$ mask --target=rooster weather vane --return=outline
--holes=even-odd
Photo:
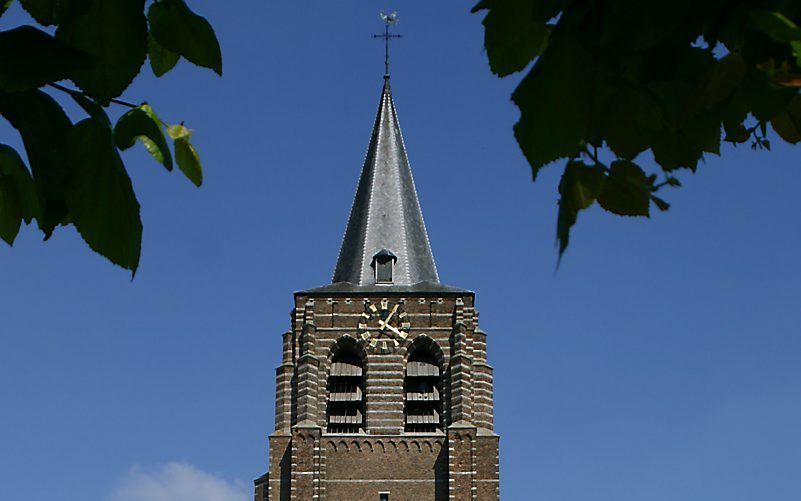
[[[391,39],[401,38],[402,35],[398,34],[390,33],[390,26],[394,26],[398,21],[397,12],[393,12],[388,15],[381,11],[380,16],[385,25],[385,30],[383,34],[377,34],[373,35],[373,38],[382,38],[385,42],[385,78],[389,78],[389,44]]]

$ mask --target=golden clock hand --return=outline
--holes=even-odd
[[[399,337],[401,338],[405,338],[404,334],[403,334],[396,328],[391,326],[387,326],[387,328]]]
[[[390,320],[394,315],[396,313],[399,306],[397,303],[385,320],[379,320],[379,327],[383,329],[389,327],[389,322]]]

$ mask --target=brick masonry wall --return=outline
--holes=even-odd
[[[486,348],[487,336],[478,327],[473,295],[448,296],[388,297],[390,304],[402,303],[411,325],[408,343],[392,353],[382,354],[368,350],[363,353],[366,373],[366,428],[363,434],[337,435],[326,433],[327,381],[333,347],[345,337],[360,341],[357,327],[367,300],[378,305],[383,297],[312,297],[296,294],[291,329],[284,337],[282,362],[276,373],[276,431],[270,439],[270,466],[268,479],[256,487],[256,500],[378,501],[378,492],[390,491],[392,501],[419,500],[498,500],[498,438],[493,431],[492,369],[487,362]],[[421,336],[427,338],[425,344],[435,346],[442,373],[443,432],[418,436],[404,432],[404,405],[403,384],[409,346]]]
[[[333,500],[362,500],[377,501],[379,492],[389,492],[391,501],[431,500],[442,501],[447,500],[447,457],[444,437],[404,436],[378,437],[329,436],[324,439],[327,466],[325,483],[327,498]]]

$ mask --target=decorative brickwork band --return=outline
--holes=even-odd
[[[283,335],[283,350],[282,363],[276,369],[276,388],[275,411],[275,430],[280,430],[289,431],[292,424],[292,393],[293,381],[295,374],[295,367],[293,358],[293,332],[288,332]]]
[[[454,326],[451,336],[451,345],[452,355],[450,359],[450,399],[451,423],[471,422],[472,418],[472,360],[468,353],[468,346],[467,331],[464,324],[458,323]]]
[[[297,379],[297,417],[298,423],[309,423],[318,424],[318,395],[319,391],[318,370],[321,361],[315,353],[316,342],[315,338],[316,326],[307,320],[303,327],[301,338],[301,354],[298,360]],[[309,316],[313,317],[313,313]]]

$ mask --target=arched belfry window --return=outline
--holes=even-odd
[[[380,284],[393,284],[393,278],[394,266],[398,258],[392,252],[387,249],[383,249],[373,256],[372,266],[374,269],[375,279],[375,283]]]
[[[404,383],[404,406],[405,432],[434,432],[441,429],[442,404],[441,391],[441,370],[433,349],[423,343],[413,343],[410,350],[406,368],[406,375]]]
[[[327,431],[334,433],[358,433],[364,430],[364,391],[365,371],[363,359],[358,356],[356,340],[349,339],[345,341],[338,342],[333,351],[332,361],[330,367],[327,386],[328,397],[327,406]]]

